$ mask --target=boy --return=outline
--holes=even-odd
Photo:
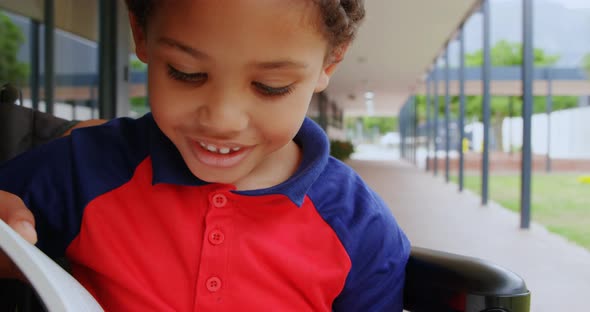
[[[143,311],[250,311],[264,309],[279,311],[401,311],[405,267],[410,245],[383,202],[351,169],[329,156],[328,141],[323,131],[305,116],[312,94],[324,90],[353,37],[364,12],[362,1],[241,0],[231,1],[128,1],[138,58],[147,63],[151,113],[137,120],[117,119],[103,126],[73,131],[72,135],[29,153],[0,168],[0,187],[13,203],[0,207],[0,216],[16,226],[24,226],[18,220],[34,220],[13,215],[33,213],[36,231],[30,231],[31,242],[38,232],[38,246],[51,256],[67,255],[74,275],[97,299],[106,310]]]

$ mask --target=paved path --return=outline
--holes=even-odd
[[[383,198],[392,209],[398,221],[409,237],[413,245],[441,250],[486,259],[508,268],[523,277],[532,293],[531,312],[581,312],[590,311],[590,252],[567,241],[559,236],[550,233],[543,227],[533,222],[530,230],[519,230],[519,216],[493,203],[481,207],[479,196],[469,192],[459,193],[455,184],[447,184],[440,178],[436,178],[401,161],[394,161],[353,159],[348,162]]]

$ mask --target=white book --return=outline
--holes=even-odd
[[[45,307],[50,312],[98,312],[103,311],[101,307],[87,290],[67,272],[51,259],[33,245],[25,240],[4,222],[0,219],[0,247],[16,265],[27,279]]]

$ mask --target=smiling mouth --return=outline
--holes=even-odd
[[[219,147],[213,144],[209,144],[202,142],[198,142],[198,143],[203,149],[212,153],[220,154],[223,155],[227,155],[232,154],[238,152],[243,148],[239,147]]]
[[[213,168],[230,168],[239,165],[247,156],[255,146],[218,145],[196,140],[198,141],[192,141],[193,149],[192,147],[193,154],[200,163]]]

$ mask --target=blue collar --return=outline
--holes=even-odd
[[[235,191],[235,193],[248,196],[261,196],[275,194],[281,194],[287,196],[296,206],[301,206],[309,189],[324,169],[328,161],[329,155],[329,141],[324,131],[311,119],[305,118],[302,126],[293,140],[302,148],[303,154],[302,160],[295,174],[286,181],[278,185],[265,189],[245,191]],[[160,130],[150,114],[150,154],[152,161],[153,173],[152,184],[165,183],[188,186],[200,186],[210,184],[199,179],[192,174],[184,162],[180,154],[174,145]]]

